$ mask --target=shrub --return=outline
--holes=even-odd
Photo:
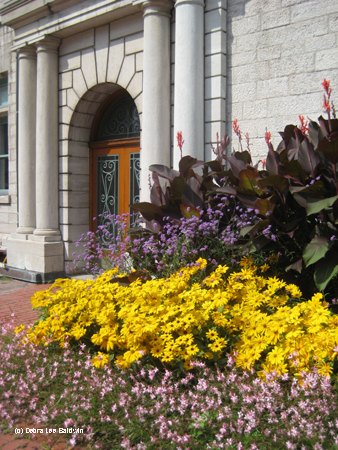
[[[202,357],[212,363],[224,364],[227,360],[226,353],[231,352],[238,366],[244,369],[261,368],[260,376],[274,371],[278,374],[289,372],[297,375],[316,366],[320,374],[330,376],[338,349],[338,317],[330,314],[327,303],[322,301],[322,294],[317,293],[308,301],[301,301],[301,293],[297,286],[286,283],[275,277],[266,277],[261,273],[269,267],[263,266],[258,270],[248,258],[242,261],[242,270],[228,274],[228,267],[220,265],[209,275],[205,276],[206,260],[201,259],[183,268],[166,279],[141,279],[133,271],[128,277],[125,273],[115,277],[117,269],[105,272],[94,281],[68,280],[57,280],[49,290],[36,292],[32,301],[33,307],[44,308],[45,318],[28,331],[27,336],[32,343],[48,345],[52,341],[58,342],[63,348],[68,341],[80,341],[94,345],[100,352],[91,360],[95,366],[102,367],[112,358],[122,369],[143,358],[160,367],[168,365],[180,371],[191,368],[191,362]]]

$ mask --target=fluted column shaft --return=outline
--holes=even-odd
[[[177,0],[175,4],[175,83],[174,87],[175,91],[174,102],[174,130],[176,139],[177,132],[182,131],[183,141],[183,155],[188,155],[204,160],[204,0]],[[180,157],[180,153],[175,144],[174,157],[174,168],[178,168],[178,164]]]
[[[18,217],[19,227],[15,232],[19,234],[29,234],[33,233],[36,223],[36,212],[35,203],[36,199],[35,188],[35,155],[36,137],[35,133],[36,125],[36,83],[37,73],[36,64],[37,62],[35,46],[28,46],[18,50],[18,209],[19,215]]]
[[[149,201],[148,177],[150,173],[148,169],[151,164],[159,164],[170,165],[170,19],[173,2],[169,0],[150,0],[142,3],[144,14],[144,40],[143,63],[143,97],[142,120],[142,137],[140,158],[141,166],[140,195],[141,201]]]
[[[58,215],[58,49],[60,40],[52,37],[48,37],[36,43],[37,55],[37,105],[36,128],[36,228],[33,235],[49,236],[60,235]]]

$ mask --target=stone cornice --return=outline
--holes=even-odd
[[[39,15],[37,10],[32,11],[33,5],[37,6],[42,0],[17,0],[20,1],[27,1],[26,7],[31,9],[25,12],[21,11],[21,15],[14,20],[6,22],[6,17],[2,17],[2,23],[11,26],[15,29],[15,35],[14,44],[11,50],[15,50],[26,45],[31,45],[41,38],[47,35],[52,35],[62,39],[81,32],[85,29],[98,27],[117,20],[136,14],[141,11],[141,7],[132,5],[132,0],[101,0],[94,2],[91,0],[53,0],[48,4],[49,11],[47,15],[45,10],[39,10]],[[56,14],[56,7],[60,10]]]

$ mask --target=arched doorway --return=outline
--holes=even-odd
[[[126,213],[132,213],[129,206],[139,200],[140,168],[140,123],[137,108],[133,100],[126,90],[120,89],[109,97],[102,105],[95,117],[91,133],[90,152],[90,210],[91,230],[95,231],[99,225],[104,223],[103,213],[119,215]],[[115,232],[113,224],[110,232]]]

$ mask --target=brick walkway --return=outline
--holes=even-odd
[[[32,310],[30,299],[36,291],[46,289],[52,284],[38,285],[29,283],[0,277],[0,318],[9,318],[12,313],[15,313],[15,325],[26,324],[34,322],[38,317],[37,312]],[[19,449],[32,450],[43,450],[47,449],[54,450],[66,450],[71,448],[68,444],[64,436],[58,433],[53,435],[37,435],[36,439],[32,440],[13,433],[7,434],[0,433],[0,450],[15,450]],[[33,428],[34,424],[28,423],[23,420],[16,426],[21,427],[25,430],[26,427]],[[72,450],[84,450],[85,447],[76,446]],[[35,425],[36,428],[45,428],[45,426],[39,425]]]
[[[7,318],[13,313],[15,313],[15,325],[25,324],[26,325],[37,320],[38,316],[37,312],[32,310],[31,302],[30,299],[35,292],[46,289],[51,286],[51,284],[37,285],[25,282],[0,277],[0,318]]]

